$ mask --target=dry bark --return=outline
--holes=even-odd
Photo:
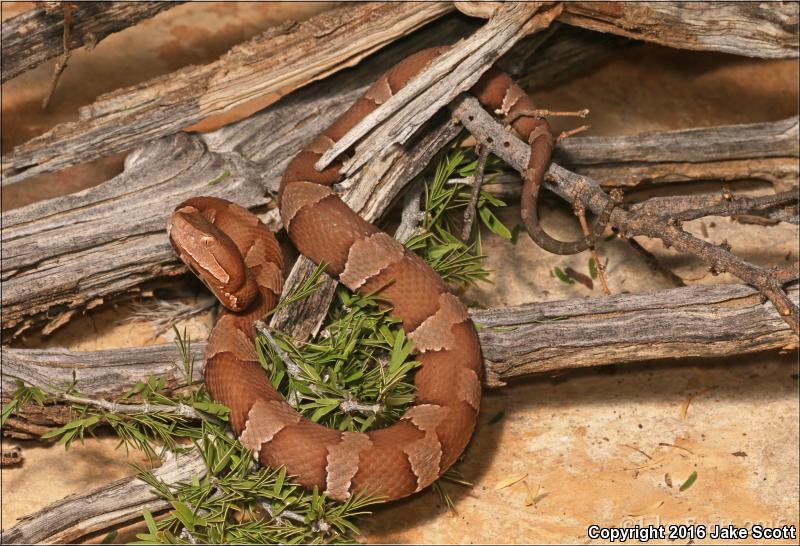
[[[766,58],[796,58],[798,53],[798,8],[795,2],[772,2],[764,4],[736,2],[564,2],[564,10],[559,20],[565,23],[601,32],[611,33],[680,49],[719,51],[744,56]],[[455,1],[456,8],[469,15],[485,18],[493,17],[502,6],[503,2]]]
[[[152,512],[159,512],[170,507],[169,502],[159,497],[147,483],[135,477],[124,478],[95,489],[71,495],[19,520],[13,527],[0,533],[0,543],[10,544],[71,543],[84,536],[107,529],[117,524],[141,518],[143,509],[147,508]],[[195,476],[200,477],[206,473],[205,463],[195,450],[182,456],[170,455],[164,463],[153,472],[158,479],[170,484],[187,481]]]
[[[605,186],[628,187],[649,183],[685,182],[695,180],[724,180],[763,179],[779,186],[786,183],[797,184],[799,170],[797,158],[800,154],[800,132],[798,128],[798,117],[794,116],[781,121],[684,130],[616,137],[592,137],[570,138],[561,141],[555,151],[554,160],[573,171],[591,177]]]
[[[716,51],[751,57],[770,58],[798,58],[798,36],[798,4],[793,2],[754,3],[750,2],[566,2],[564,12],[560,17],[561,22],[601,32],[607,32],[681,49]]]
[[[384,103],[360,121],[324,153],[315,166],[319,170],[324,169],[365,135],[369,135],[342,170],[345,175],[353,173],[389,146],[406,143],[424,123],[462,91],[466,91],[476,83],[482,74],[492,66],[497,59],[523,37],[536,31],[548,27],[561,10],[556,8],[545,10],[536,2],[528,4],[507,4],[491,19],[476,32],[429,63],[427,67]]]
[[[3,184],[13,183],[38,173],[48,172],[132,148],[157,137],[171,134],[205,118],[267,93],[296,87],[350,65],[394,38],[435,18],[452,9],[451,3],[425,4],[424,9],[408,4],[346,6],[320,15],[300,25],[279,27],[233,49],[219,61],[200,67],[191,67],[132,88],[114,92],[82,110],[80,122],[61,125],[17,148],[13,154],[3,159]],[[797,57],[797,6],[789,3],[767,5],[730,3],[698,6],[672,2],[645,4],[569,2],[560,18],[570,24],[681,48],[723,51],[742,55],[766,57]],[[297,63],[309,68],[299,76],[285,72]],[[169,103],[171,108],[153,108],[153,98],[157,95],[159,104]]]
[[[173,134],[202,120],[271,93],[285,93],[353,65],[382,47],[452,10],[451,4],[443,2],[385,4],[381,3],[346,4],[300,23],[292,22],[278,26],[232,49],[219,60],[202,66],[191,66],[141,84],[104,95],[92,104],[80,109],[79,121],[62,124],[16,148],[11,156],[3,158],[3,184],[11,184],[33,175],[56,170],[134,148],[154,139]]]
[[[383,49],[349,71],[301,89],[248,119],[204,135],[182,133],[157,140],[129,155],[124,173],[102,184],[78,194],[57,198],[3,213],[3,330],[22,329],[34,323],[48,322],[50,330],[67,321],[72,313],[100,303],[112,295],[138,290],[141,283],[159,276],[184,272],[183,266],[175,259],[163,231],[164,222],[174,205],[190,195],[214,194],[253,208],[267,204],[263,192],[276,190],[282,173],[291,158],[348,107],[387,67],[419,49],[457,40],[476,28],[472,22],[454,14],[437,21],[431,26]],[[606,40],[596,33],[570,32],[560,41],[558,32],[553,38],[554,49],[557,43],[587,42],[587,34]],[[554,61],[569,72],[570,57],[554,56]],[[210,187],[209,183],[228,171],[232,176]]]
[[[638,235],[661,240],[663,244],[685,254],[699,259],[706,264],[710,273],[728,272],[754,287],[766,298],[770,300],[795,333],[800,335],[800,308],[788,295],[783,287],[789,280],[797,279],[800,274],[797,263],[782,270],[761,266],[747,261],[732,253],[730,245],[726,242],[716,245],[699,238],[683,229],[682,220],[675,218],[675,211],[665,215],[657,207],[654,212],[641,207],[637,211],[635,206],[628,209],[618,206],[611,213],[609,225],[614,227],[622,238],[631,239]],[[463,95],[451,105],[451,109],[478,141],[520,172],[527,167],[531,147],[510,133],[487,112],[474,97]],[[553,162],[545,175],[545,185],[574,206],[598,214],[607,209],[612,198],[603,191],[595,180],[567,170]],[[715,214],[720,210],[748,214],[743,202],[728,189],[717,196],[709,196],[714,204],[713,211],[684,211],[695,218]],[[770,199],[771,207],[781,207],[785,212],[798,207],[798,193],[790,190],[775,196],[778,200]],[[760,211],[763,199],[750,200]]]
[[[2,22],[2,72],[1,81],[4,82],[63,53],[63,31],[64,17],[60,9],[48,14],[44,8],[35,8]],[[76,10],[72,11],[70,39],[70,49],[76,49],[82,47],[92,48],[110,34],[121,31],[161,12],[181,4],[181,1],[169,2],[143,1],[141,2],[81,2]]]
[[[698,285],[645,294],[624,294],[594,299],[577,299],[471,311],[473,320],[478,324],[485,369],[484,384],[491,388],[527,376],[590,366],[634,363],[657,359],[696,357],[722,357],[796,346],[796,337],[770,304],[761,302],[755,289],[742,285]],[[2,348],[3,367],[2,388],[5,402],[15,390],[15,379],[44,388],[62,387],[71,384],[73,371],[81,393],[96,398],[117,399],[136,382],[150,376],[163,377],[169,388],[181,388],[187,384],[175,345],[167,344],[149,347],[82,352],[32,349]],[[63,405],[29,406],[8,422],[3,432],[7,435],[31,438],[69,420],[70,414]],[[193,380],[199,381],[205,341],[192,344],[191,351],[196,363]],[[799,291],[794,287],[790,296],[797,301]]]

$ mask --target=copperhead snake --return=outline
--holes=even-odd
[[[273,234],[252,214],[241,206],[217,198],[197,196],[178,205],[167,224],[170,241],[181,259],[198,275],[225,307],[212,330],[205,354],[205,383],[213,398],[230,408],[229,423],[243,445],[253,450],[262,464],[274,468],[282,466],[305,488],[317,488],[331,498],[343,501],[358,492],[379,496],[386,501],[405,497],[428,486],[454,463],[467,445],[475,426],[481,398],[481,351],[476,331],[464,305],[450,292],[442,279],[418,256],[349,208],[333,191],[342,163],[338,162],[318,173],[314,162],[360,120],[386,101],[447,47],[423,50],[404,59],[379,78],[354,105],[292,160],[283,175],[278,196],[282,221],[294,246],[314,262],[326,264],[326,272],[357,293],[380,293],[414,344],[415,358],[422,363],[415,376],[416,398],[401,420],[388,427],[364,433],[335,431],[313,422],[297,413],[270,384],[257,359],[252,325],[277,303],[283,284],[283,257]],[[538,225],[536,214],[537,195],[553,149],[553,138],[547,120],[528,114],[535,110],[531,99],[506,73],[490,68],[470,91],[488,110],[501,116],[531,147],[530,161],[523,175],[522,218],[533,239],[550,252],[574,253],[591,245],[591,236],[575,243],[563,243],[548,236]],[[610,210],[595,222],[601,228],[606,224]]]

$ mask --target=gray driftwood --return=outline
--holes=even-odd
[[[63,124],[17,148],[14,153],[4,159],[3,184],[12,183],[38,173],[48,172],[129,149],[155,138],[176,132],[210,115],[224,111],[273,89],[295,86],[353,64],[360,58],[405,32],[435,18],[452,9],[452,4],[443,2],[419,7],[414,5],[346,6],[318,16],[300,25],[279,27],[232,50],[217,63],[182,70],[143,86],[119,91],[106,96],[81,111],[81,122]],[[769,57],[796,57],[798,48],[797,7],[790,3],[760,5],[752,3],[690,4],[675,2],[653,3],[613,3],[569,2],[560,18],[569,24],[680,48],[721,51],[748,56]],[[285,78],[285,68],[295,63],[282,57],[288,51],[312,71],[299,82]],[[359,11],[374,11],[377,24],[357,25]],[[171,108],[152,108],[153,97],[169,97]],[[316,71],[308,60],[318,55],[322,59],[335,60]],[[235,78],[213,78],[222,73],[235,74]],[[354,39],[363,49],[353,52]],[[253,76],[260,83],[253,88]]]
[[[263,192],[276,187],[281,171],[292,155],[318,131],[307,124],[297,132],[281,128],[281,123],[307,108],[318,113],[324,124],[337,116],[364,87],[345,89],[346,100],[331,101],[313,87],[255,117],[203,137],[181,134],[160,140],[131,156],[125,172],[104,184],[79,194],[58,198],[4,213],[3,248],[3,328],[19,328],[35,322],[49,321],[51,330],[69,318],[70,314],[118,293],[137,289],[144,281],[163,275],[183,272],[163,234],[164,219],[174,205],[189,196],[209,193],[229,198],[252,208],[266,203]],[[662,133],[646,136],[644,147],[636,137],[574,137],[561,142],[557,155],[578,172],[604,170],[603,160],[619,171],[663,167],[675,179],[688,179],[685,169],[670,170],[676,165],[692,168],[692,179],[713,179],[713,169],[749,164],[766,161],[780,161],[793,180],[797,180],[797,117],[779,122]],[[395,188],[374,203],[388,204],[399,189]],[[228,170],[232,176],[212,186],[208,183]],[[737,178],[755,177],[751,171],[738,172]],[[270,135],[263,130],[271,125],[279,128]],[[278,221],[274,212],[266,218]],[[606,182],[619,183],[616,176]],[[695,145],[687,149],[685,140]],[[673,164],[679,156],[685,161]],[[518,192],[514,182],[508,186]]]
[[[556,149],[554,160],[576,172],[590,177],[607,186],[630,187],[645,183],[684,182],[694,180],[724,180],[761,179],[776,183],[783,182],[797,184],[800,135],[797,116],[775,122],[725,126],[616,137],[588,137],[564,139]]]
[[[143,281],[184,271],[168,245],[163,229],[165,219],[173,207],[188,195],[212,193],[252,208],[266,204],[263,193],[276,190],[287,161],[346,109],[385,69],[416,50],[457,40],[476,28],[470,20],[453,14],[371,56],[354,69],[299,90],[248,119],[203,135],[181,133],[157,140],[129,155],[124,173],[102,184],[80,193],[37,203],[3,213],[3,330],[22,329],[33,323],[46,322],[51,330],[63,323],[74,313],[114,295],[137,290]],[[570,69],[569,58],[555,57],[560,66]],[[208,183],[218,179],[227,171],[232,175],[212,186]],[[569,33],[563,40],[570,43],[581,34]],[[552,37],[554,43],[560,41],[558,32]]]
[[[49,13],[43,8],[37,7],[2,22],[2,83],[63,53],[63,28],[64,18],[60,7]],[[123,30],[183,2],[141,1],[143,2],[81,2],[72,13],[70,38],[71,50],[83,47],[92,48],[110,34]]]
[[[342,171],[346,175],[355,172],[387,146],[405,143],[422,125],[460,93],[472,87],[484,72],[490,68],[498,58],[522,38],[535,31],[548,27],[560,10],[554,7],[545,12],[538,2],[527,4],[509,3],[475,33],[438,57],[394,95],[368,115],[326,151],[316,164],[318,171],[326,168],[335,159],[370,132],[367,140],[346,163]]]
[[[509,381],[533,375],[591,366],[634,363],[657,359],[696,357],[722,357],[793,346],[796,337],[770,304],[761,302],[758,293],[752,287],[733,285],[700,285],[643,294],[622,294],[603,298],[534,303],[511,307],[471,311],[473,320],[478,324],[485,368],[484,381],[487,387],[498,387]],[[116,399],[135,383],[150,375],[164,378],[169,388],[179,388],[186,385],[177,349],[172,344],[130,349],[115,349],[89,352],[2,348],[3,368],[2,386],[4,401],[14,392],[16,379],[41,387],[59,388],[71,384],[73,371],[81,394]],[[9,421],[4,434],[19,437],[36,437],[54,425],[61,425],[70,418],[63,406],[27,406],[21,415]],[[205,342],[191,344],[196,363],[194,381],[200,380]],[[796,300],[799,294],[795,287],[791,295]]]
[[[601,32],[607,32],[681,49],[717,51],[750,57],[773,58],[798,58],[798,36],[798,5],[792,2],[771,2],[765,3],[743,2],[565,2],[565,8],[560,20],[566,23]]]
[[[72,165],[130,149],[157,138],[173,134],[202,120],[271,93],[284,93],[353,65],[378,49],[452,10],[452,6],[446,2],[384,4],[380,3],[350,4],[325,12],[301,23],[291,22],[275,27],[248,41],[235,47],[217,61],[201,66],[191,66],[141,84],[104,95],[92,104],[80,109],[79,121],[62,124],[16,148],[12,155],[3,158],[3,184],[11,184],[33,175],[62,169]]]
[[[170,507],[169,502],[160,498],[152,489],[150,485],[134,476],[118,480],[102,487],[71,495],[19,520],[13,527],[0,533],[0,543],[9,544],[71,543],[87,535],[105,530],[115,525],[141,518],[143,509],[147,508],[152,512],[159,512]],[[155,476],[166,483],[172,484],[190,481],[192,477],[202,477],[206,472],[205,463],[195,450],[185,455],[169,455],[164,463],[154,471]]]

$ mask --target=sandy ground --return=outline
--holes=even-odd
[[[482,543],[593,542],[586,533],[589,525],[675,524],[798,525],[798,353],[787,354],[765,353],[724,360],[685,360],[613,367],[527,380],[485,395],[476,435],[459,467],[474,487],[445,486],[456,502],[453,512],[431,490],[379,509],[361,522],[366,542]],[[757,61],[716,54],[676,51],[646,45],[626,53],[590,73],[536,96],[538,103],[549,109],[591,108],[591,135],[634,134],[645,131],[775,120],[797,113],[798,67],[794,61]],[[287,16],[305,17],[326,5],[214,4],[183,5],[102,42],[92,53],[76,52],[50,111],[38,111],[52,68],[50,63],[3,85],[2,153],[60,122],[76,118],[76,109],[101,93],[194,63],[205,62]],[[72,492],[81,491],[133,473],[128,463],[142,461],[141,455],[114,449],[116,440],[103,437],[69,449],[21,442],[26,462],[19,468],[3,469],[2,527]],[[600,290],[560,283],[552,274],[554,265],[586,271],[588,256],[555,257],[542,251],[522,235],[515,246],[490,234],[483,239],[493,282],[468,290],[464,299],[476,305],[495,306],[578,297],[602,297]],[[46,340],[30,337],[23,344],[88,350],[163,342],[170,336],[155,336],[146,323],[119,323],[130,312],[123,308],[103,308],[69,324]],[[737,253],[760,262],[776,264],[797,259],[798,233],[796,226],[748,227],[719,218],[708,218],[687,226],[697,234],[705,227],[708,241],[729,240]],[[3,209],[88,187],[120,171],[121,156],[21,184],[3,193]],[[626,244],[616,240],[602,245],[612,292],[641,292],[671,287],[669,280],[651,272]],[[699,282],[734,282],[733,278],[707,276],[701,264],[675,256],[659,243],[639,241],[682,277]],[[556,234],[571,235],[569,214],[559,210],[542,212],[545,225]],[[190,321],[192,338],[207,336],[209,316]],[[518,208],[512,205],[501,214],[510,227],[518,223]],[[3,4],[3,18],[28,6]],[[678,488],[695,471],[698,480],[682,493]],[[520,477],[515,484],[497,490],[500,481]],[[770,188],[748,184],[748,191],[761,194]],[[502,412],[504,416],[493,425],[488,422]]]

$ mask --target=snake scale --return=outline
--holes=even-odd
[[[340,161],[319,172],[313,164],[357,123],[393,95],[448,47],[426,49],[404,59],[379,78],[343,115],[292,159],[283,175],[278,196],[281,218],[290,239],[300,252],[316,263],[325,263],[326,271],[355,293],[379,293],[414,344],[414,353],[421,366],[415,374],[416,398],[398,423],[365,433],[339,432],[313,422],[297,413],[270,384],[256,357],[253,323],[276,304],[283,285],[283,258],[275,237],[255,216],[240,206],[218,198],[196,197],[179,204],[167,224],[171,243],[182,260],[199,276],[225,307],[212,330],[205,355],[205,382],[213,398],[230,408],[230,425],[244,446],[254,451],[263,465],[275,468],[282,466],[306,488],[316,487],[332,498],[343,501],[358,491],[391,500],[405,497],[428,486],[456,461],[472,436],[481,400],[481,351],[476,331],[463,304],[449,291],[444,281],[419,257],[353,211],[332,191],[342,165]],[[492,67],[470,91],[486,109],[502,117],[531,147],[530,161],[523,175],[522,217],[529,234],[543,247],[556,253],[572,253],[588,246],[591,238],[575,243],[559,242],[543,233],[536,220],[536,198],[555,143],[546,119],[529,114],[536,110],[529,96],[506,74]],[[595,224],[604,225],[608,217],[604,213]]]

